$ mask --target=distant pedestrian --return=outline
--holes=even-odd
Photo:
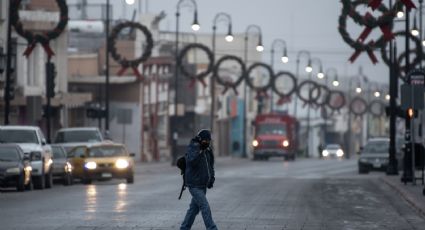
[[[190,205],[180,229],[183,230],[190,230],[198,213],[201,212],[206,229],[211,230],[216,230],[217,228],[212,218],[210,207],[206,195],[207,188],[212,189],[215,180],[214,163],[214,157],[213,152],[210,146],[211,140],[211,133],[207,130],[201,130],[191,141],[187,149],[185,158],[186,160],[185,181],[186,185],[189,189],[190,194],[192,195],[192,199]]]

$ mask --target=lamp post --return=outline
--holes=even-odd
[[[195,0],[179,0],[176,6],[176,14],[175,12],[176,20],[175,45],[175,58],[174,81],[174,93],[175,91],[174,100],[174,119],[170,119],[170,137],[172,145],[171,150],[172,148],[172,160],[171,165],[175,165],[177,158],[177,148],[178,130],[173,130],[177,122],[178,110],[178,93],[179,89],[178,84],[180,69],[178,58],[179,54],[179,41],[180,11],[182,7],[188,7],[192,6],[194,9],[194,19],[192,25],[192,30],[197,31],[201,28],[198,21],[198,11],[197,4]],[[189,5],[183,5],[186,1]]]
[[[256,47],[257,52],[262,52],[264,49],[262,42],[262,33],[261,28],[257,25],[250,25],[246,28],[245,32],[244,41],[244,61],[246,66],[248,66],[248,41],[249,37],[248,34],[251,30],[255,30],[258,34],[258,43]],[[246,82],[243,87],[244,87],[244,108],[243,127],[243,146],[244,148],[243,157],[247,157],[247,112],[248,114],[247,107],[248,102],[247,97],[247,87]]]
[[[307,57],[308,63],[306,67],[306,72],[310,72],[312,71],[311,62],[311,56],[309,51],[304,50],[300,50],[297,54],[296,63],[296,76],[299,80],[300,78],[299,74],[300,60],[301,56],[303,55]],[[297,115],[297,105],[298,97],[295,97],[294,104],[294,116],[296,119]]]
[[[352,141],[353,137],[352,132],[352,115],[350,111],[351,110],[347,110],[348,115],[347,126],[348,138],[347,147],[347,151],[346,158],[350,158],[351,153],[354,152],[353,149]],[[358,94],[361,93],[361,77],[362,76],[358,75],[349,78],[348,98],[348,102],[352,100],[353,80],[357,81],[356,83],[356,87],[354,91]]]
[[[226,36],[225,39],[227,42],[232,42],[234,38],[232,32],[232,19],[230,15],[226,13],[220,12],[215,15],[213,22],[213,28],[212,26],[213,31],[212,46],[212,51],[215,57],[216,53],[215,54],[216,49],[216,34],[217,26],[218,22],[222,20],[227,23],[228,27],[228,31]],[[210,120],[210,130],[213,134],[214,125],[215,109],[215,77],[211,77],[211,99]]]
[[[110,53],[109,46],[109,39],[110,15],[110,0],[107,0],[106,7],[106,21],[105,25],[106,39],[106,48],[105,67],[106,65],[105,74],[105,134],[108,139],[109,137],[109,110],[110,94],[109,89],[110,91],[110,86],[109,65],[109,51]]]
[[[5,125],[9,125],[10,121],[9,122],[10,104],[11,99],[10,96],[10,92],[9,92],[11,88],[10,83],[11,85],[11,76],[12,52],[12,39],[11,32],[12,34],[11,16],[12,10],[11,3],[9,0],[8,21],[7,37],[6,52],[6,79],[4,93],[5,108],[4,123]]]
[[[179,24],[180,16],[180,10],[182,6],[183,3],[186,2],[190,3],[194,8],[194,20],[192,24],[192,30],[197,31],[201,28],[198,21],[197,4],[195,0],[180,0],[177,4],[176,11],[176,24],[175,51],[175,72],[174,70],[175,83],[174,114],[174,116],[177,116],[178,112],[177,106],[178,104],[178,80],[180,71],[180,67],[178,63],[179,41],[179,30],[180,22]]]
[[[272,69],[274,68],[274,64],[275,50],[277,45],[281,45],[283,51],[280,61],[285,64],[288,63],[289,59],[287,53],[287,46],[286,42],[282,39],[274,39],[271,46],[271,51],[270,49],[271,56],[270,60]],[[273,90],[270,90],[271,97],[270,102],[271,100],[270,111],[273,112],[274,110],[274,95]]]
[[[332,73],[334,77],[334,80],[338,78],[337,68],[331,67],[326,70],[324,78],[325,78],[325,85],[328,86],[329,81],[329,77]],[[326,146],[327,141],[326,137],[327,131],[327,126],[328,114],[325,106],[324,119],[324,124],[325,122],[324,129],[324,140]]]
[[[374,98],[379,98],[380,96],[379,88],[379,84],[376,82],[369,81],[367,85],[368,85],[367,90],[367,100],[369,104],[371,101],[371,96],[376,97]],[[367,118],[367,138],[368,140],[371,136],[370,129],[370,116],[368,113]]]

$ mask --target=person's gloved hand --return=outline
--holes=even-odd
[[[215,181],[215,177],[212,177],[210,180],[208,185],[207,186],[208,189],[211,189],[212,188]]]

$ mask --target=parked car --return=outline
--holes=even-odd
[[[73,147],[94,143],[98,143],[103,141],[104,139],[99,129],[95,127],[76,127],[74,128],[64,128],[57,131],[55,136],[54,143],[63,146],[68,153]]]
[[[109,142],[97,143],[86,145],[78,146],[67,153],[73,167],[73,177],[81,179],[84,184],[89,184],[94,180],[100,180],[116,178],[126,179],[127,183],[134,183],[134,162],[133,160],[134,154],[129,154],[124,145],[107,141]]]
[[[35,189],[51,188],[53,184],[52,171],[52,165],[53,163],[51,146],[47,144],[46,140],[40,128],[35,126],[0,126],[0,143],[14,143],[19,145],[22,149],[26,155],[31,156],[32,177],[32,181]]]
[[[342,148],[339,144],[327,144],[323,150],[322,149],[322,153],[321,153],[324,158],[341,158],[344,156],[344,152]]]
[[[0,187],[16,187],[17,191],[32,190],[31,173],[32,169],[30,165],[30,160],[28,156],[25,156],[23,151],[18,145],[12,144],[0,144]]]
[[[367,144],[362,148],[360,152],[360,156],[358,162],[358,172],[361,174],[367,173],[374,170],[381,171],[386,171],[389,161],[389,150],[390,138],[373,138],[368,140]],[[403,166],[402,158],[402,147],[403,141],[396,140],[396,157],[398,160],[399,169]]]
[[[52,145],[53,159],[54,159],[53,168],[53,178],[61,180],[64,185],[70,185],[73,183],[72,170],[72,166],[70,162],[67,157],[67,154],[65,150],[62,146],[56,145]]]

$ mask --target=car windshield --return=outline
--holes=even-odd
[[[10,129],[6,130],[0,130],[0,142],[3,143],[30,143],[39,144],[38,142],[37,135],[35,130],[13,130]]]
[[[94,147],[90,149],[89,153],[89,157],[107,157],[122,156],[126,156],[126,152],[123,146],[101,146],[99,147]]]
[[[259,135],[265,135],[269,134],[280,135],[286,135],[286,126],[283,124],[261,124],[257,126],[257,130],[256,134]]]
[[[66,155],[62,148],[57,146],[52,146],[53,157],[56,159],[59,159],[66,158]]]
[[[12,147],[1,147],[0,150],[0,161],[15,161],[19,160],[19,154],[16,148]]]
[[[366,153],[384,153],[382,154],[388,153],[389,149],[389,142],[387,141],[372,141],[374,142],[370,142],[364,147],[363,152]]]
[[[102,141],[99,132],[95,130],[79,130],[77,131],[63,131],[58,133],[55,140],[55,143],[71,143],[84,142],[82,143],[91,142],[98,142]]]
[[[330,144],[332,145],[328,145],[327,144],[326,149],[337,150],[341,148],[340,145],[334,144]]]

